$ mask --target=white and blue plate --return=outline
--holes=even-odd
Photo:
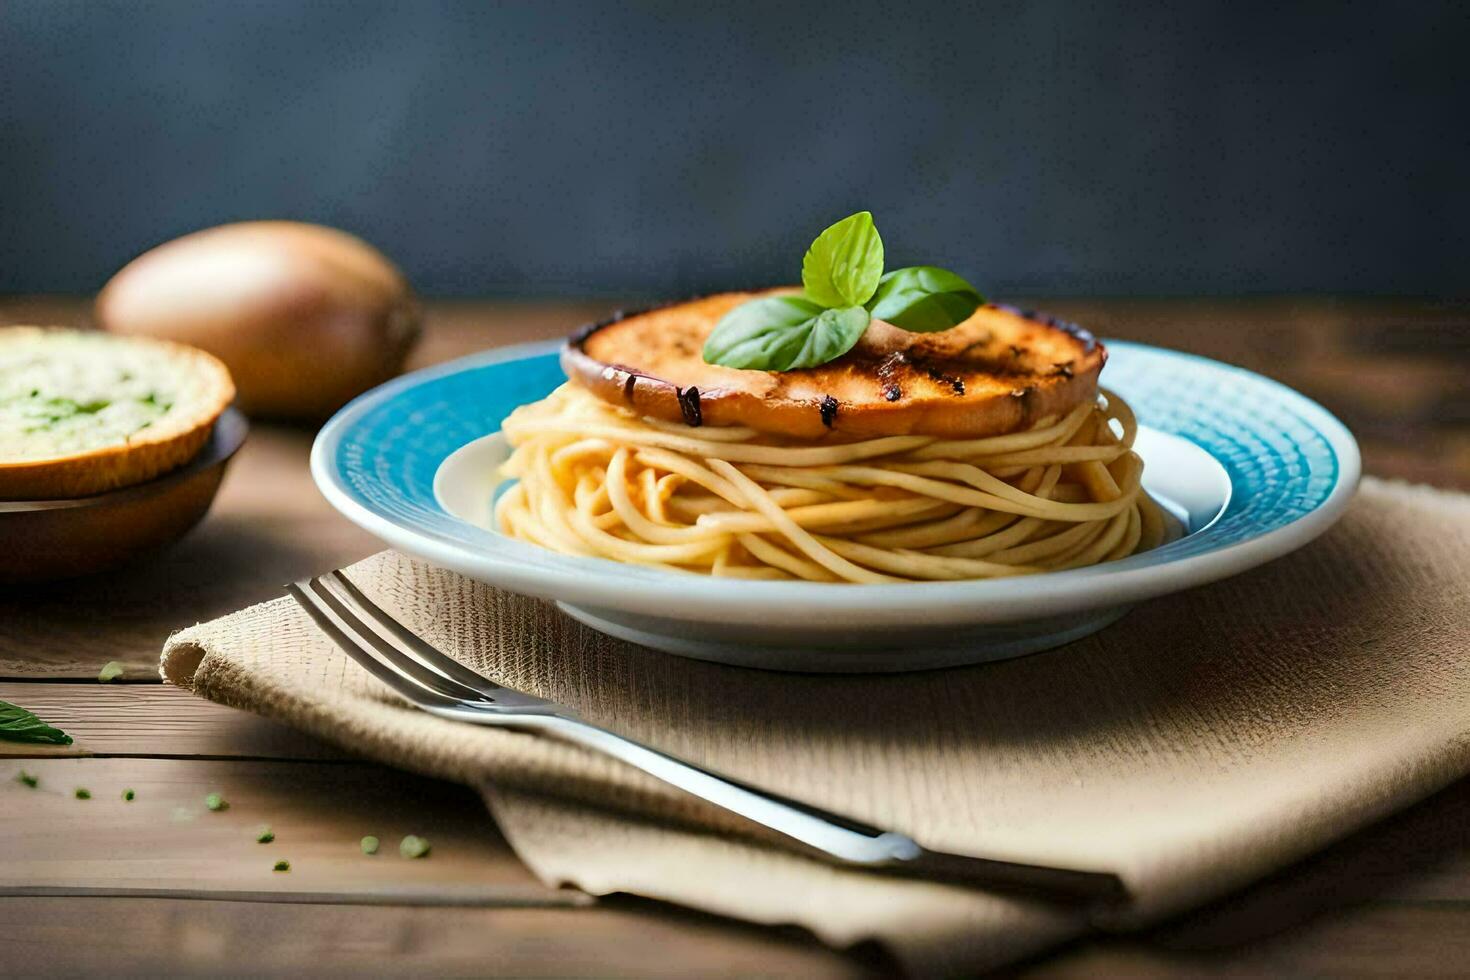
[[[1112,341],[1102,382],[1128,399],[1141,423],[1136,447],[1145,461],[1144,485],[1179,521],[1184,533],[1156,550],[1099,566],[1011,579],[866,585],[728,580],[558,554],[493,531],[489,513],[506,447],[497,429],[514,407],[542,398],[563,381],[555,342],[492,350],[396,379],[354,400],[322,429],[312,450],[312,473],[324,496],[344,515],[397,550],[494,586],[550,600],[596,630],[671,653],[751,667],[806,671],[894,671],[978,663],[1055,647],[1105,627],[1137,603],[1244,572],[1308,543],[1339,518],[1355,490],[1360,471],[1359,450],[1350,432],[1321,406],[1279,383],[1221,362],[1140,344]]]

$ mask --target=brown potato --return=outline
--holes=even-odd
[[[158,337],[188,344],[212,353],[227,365],[236,383],[240,405],[248,414],[319,421],[356,395],[398,374],[421,329],[421,313],[405,277],[384,255],[360,239],[332,228],[280,220],[227,224],[189,234],[147,251],[120,270],[99,293],[95,306],[97,325],[117,333]]]

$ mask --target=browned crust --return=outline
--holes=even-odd
[[[912,359],[899,359],[899,383],[886,385],[881,374],[896,363],[856,351],[816,369],[778,374],[685,364],[679,377],[659,377],[628,364],[601,360],[586,349],[603,330],[643,317],[680,315],[681,308],[707,305],[720,311],[760,294],[732,292],[631,313],[622,313],[580,329],[561,349],[561,364],[569,379],[604,400],[650,417],[692,425],[745,426],[766,432],[815,441],[831,434],[866,437],[920,433],[950,438],[982,437],[1022,430],[1044,417],[1062,414],[1096,395],[1099,374],[1107,357],[1104,347],[1085,329],[1041,314],[988,303],[967,322],[940,334],[903,334],[920,347]],[[1065,351],[1068,356],[1048,361],[1047,370],[1014,369],[1002,363],[926,359],[926,352],[957,344],[983,326],[1043,337],[1045,348]],[[706,309],[690,310],[690,315],[715,322]],[[827,382],[841,397],[822,391]]]
[[[218,359],[195,348],[160,340],[134,338],[117,342],[155,346],[165,356],[190,362],[191,369],[209,378],[208,400],[200,405],[193,415],[151,428],[120,445],[108,446],[83,453],[49,459],[8,462],[0,460],[0,499],[19,500],[60,499],[87,496],[144,482],[185,464],[201,450],[220,414],[229,406],[236,393],[228,371]],[[5,328],[43,331],[56,328]]]

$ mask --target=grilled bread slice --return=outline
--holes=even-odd
[[[692,425],[742,426],[801,439],[818,439],[833,433],[862,437],[911,434],[966,438],[1014,432],[1094,398],[1106,351],[1089,333],[1075,326],[1005,307],[986,304],[960,325],[938,333],[914,333],[874,320],[857,346],[841,357],[817,368],[782,372],[734,369],[703,362],[703,343],[726,311],[766,293],[724,293],[591,325],[566,343],[560,359],[569,378],[608,402],[628,407],[642,415]]]
[[[218,416],[234,398],[234,387],[224,364],[202,351],[174,343],[55,328],[0,327],[0,499],[29,500],[86,496],[149,480],[188,461],[202,448]]]

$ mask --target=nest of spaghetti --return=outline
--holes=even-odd
[[[824,440],[821,446],[744,427],[691,426],[649,417],[604,401],[579,386],[567,383],[543,400],[517,409],[502,426],[513,448],[503,474],[516,480],[498,498],[494,517],[501,532],[559,552],[730,578],[864,583],[995,578],[1083,567],[1117,559],[1157,546],[1165,537],[1161,510],[1141,488],[1142,460],[1132,449],[1137,423],[1125,401],[1105,390],[1059,417],[1044,417],[1021,432],[971,439],[908,435]]]

